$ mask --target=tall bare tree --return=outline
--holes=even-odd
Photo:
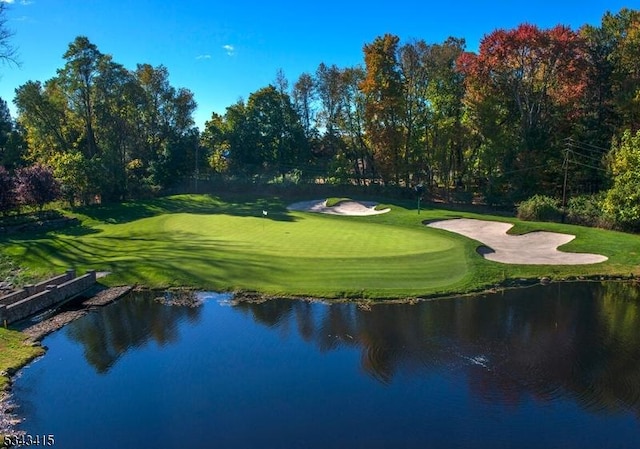
[[[14,46],[10,43],[13,33],[6,25],[6,18],[5,14],[6,10],[6,3],[0,1],[0,62],[7,64],[18,64],[17,57],[17,52]]]
[[[313,108],[313,104],[316,94],[316,89],[314,81],[310,74],[306,73],[302,73],[294,85],[292,96],[294,106],[300,117],[307,138],[311,138],[314,128],[313,123],[315,116],[315,112]]]

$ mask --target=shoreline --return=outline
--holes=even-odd
[[[321,301],[331,303],[353,303],[363,310],[369,310],[377,304],[416,304],[420,302],[454,298],[479,296],[498,292],[554,283],[587,282],[629,282],[636,283],[640,281],[640,277],[631,274],[627,276],[613,275],[574,276],[561,279],[551,279],[547,277],[510,279],[474,291],[458,292],[411,297],[381,299],[355,295],[338,298],[327,298],[289,295],[271,295],[253,291],[234,291],[233,302],[260,303],[275,299],[285,299],[309,301]],[[181,287],[161,289],[129,286],[120,286],[107,288],[96,292],[90,297],[80,303],[79,309],[60,312],[34,325],[20,331],[25,335],[25,342],[38,347],[43,338],[70,323],[99,308],[115,302],[133,290],[172,291],[193,291],[198,289]],[[9,381],[5,389],[0,392],[0,437],[7,435],[18,435],[25,432],[15,430],[15,426],[22,422],[22,418],[14,413],[16,406],[12,399],[11,391],[14,378],[26,366],[46,354],[46,347],[42,346],[43,352],[35,355],[7,374]],[[3,441],[0,440],[0,448],[4,448]]]
[[[24,335],[24,344],[41,347],[42,351],[32,357],[26,359],[19,365],[6,374],[8,378],[8,382],[4,390],[0,391],[0,438],[0,448],[4,448],[4,435],[20,435],[24,433],[16,430],[15,426],[22,422],[22,418],[18,414],[14,413],[16,406],[12,399],[12,384],[21,369],[46,354],[46,347],[40,345],[41,340],[48,335],[60,329],[68,324],[98,308],[111,304],[133,290],[133,286],[121,286],[92,291],[89,298],[81,302],[77,310],[70,310],[56,313],[40,322],[19,331]]]
[[[133,286],[122,286],[120,287],[114,287],[100,290],[87,299],[81,302],[77,310],[70,310],[57,313],[33,325],[20,331],[26,335],[28,340],[34,342],[38,342],[48,335],[60,329],[75,320],[89,313],[97,308],[105,306],[117,300],[131,291]]]
[[[275,299],[284,299],[314,301],[320,301],[330,303],[347,303],[376,305],[377,304],[414,304],[426,301],[435,301],[443,299],[459,298],[497,293],[503,291],[519,289],[540,285],[547,285],[557,283],[588,282],[629,282],[633,283],[640,282],[640,276],[632,274],[626,275],[601,275],[576,276],[554,279],[547,277],[519,278],[513,278],[472,290],[431,294],[427,295],[382,298],[378,297],[366,297],[366,290],[360,294],[356,294],[339,297],[315,297],[303,295],[277,295],[267,294],[255,291],[234,291],[234,302],[260,303]],[[155,288],[150,290],[164,290]],[[193,288],[187,290],[199,290]]]

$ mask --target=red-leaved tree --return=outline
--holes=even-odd
[[[60,188],[59,184],[54,177],[52,169],[40,164],[36,164],[31,166],[20,169],[16,171],[17,189],[17,195],[21,204],[27,205],[36,206],[41,210],[45,204],[58,198],[60,193]]]
[[[536,177],[527,175],[526,169],[547,164],[553,159],[556,164],[560,158],[559,143],[571,134],[571,127],[580,111],[579,105],[585,89],[588,63],[585,44],[579,35],[564,25],[544,30],[530,24],[523,24],[512,30],[497,30],[485,36],[481,42],[478,54],[466,53],[458,59],[458,69],[465,75],[466,91],[465,103],[468,109],[472,127],[490,147],[487,151],[495,152],[493,159],[502,165],[496,171],[509,172],[520,171],[514,178],[515,184]],[[546,166],[545,172],[551,174],[553,167]],[[513,185],[515,189],[527,186]]]

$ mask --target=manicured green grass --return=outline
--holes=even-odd
[[[25,342],[25,335],[19,332],[10,330],[0,327],[0,392],[7,388],[9,380],[8,374],[24,365],[30,360],[44,353],[43,347],[38,346],[34,346]]]
[[[343,202],[350,201],[352,200],[350,198],[342,197],[331,197],[326,200],[326,206],[329,207],[333,207]]]
[[[364,217],[346,217],[286,211],[288,202],[274,198],[222,198],[203,195],[181,195],[143,202],[133,202],[115,206],[87,208],[76,212],[83,226],[39,235],[15,235],[1,241],[2,252],[18,263],[38,273],[59,272],[70,266],[79,270],[94,269],[113,272],[105,279],[108,284],[136,284],[157,288],[176,286],[221,290],[254,290],[270,294],[303,295],[327,297],[364,297],[379,298],[430,295],[477,290],[508,278],[549,276],[556,277],[602,274],[639,274],[640,236],[595,229],[548,223],[522,223],[512,219],[426,208],[418,214],[412,203],[386,203],[392,210],[387,214]],[[566,246],[566,250],[600,253],[611,257],[607,263],[584,266],[515,266],[486,261],[476,253],[477,242],[445,231],[424,227],[422,220],[457,217],[461,216],[517,222],[516,232],[542,229],[575,234],[578,238]]]

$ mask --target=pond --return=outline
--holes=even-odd
[[[330,304],[297,300],[273,300],[261,303],[232,302],[230,295],[199,292],[200,307],[177,306],[169,293],[159,302],[153,292],[138,293],[80,319],[43,340],[48,354],[23,370],[14,383],[14,399],[24,420],[20,428],[32,435],[53,434],[60,448],[384,448],[586,448],[629,447],[640,441],[640,289],[624,283],[564,283],[463,298],[442,299],[414,304],[381,304],[363,307],[353,303]]]

